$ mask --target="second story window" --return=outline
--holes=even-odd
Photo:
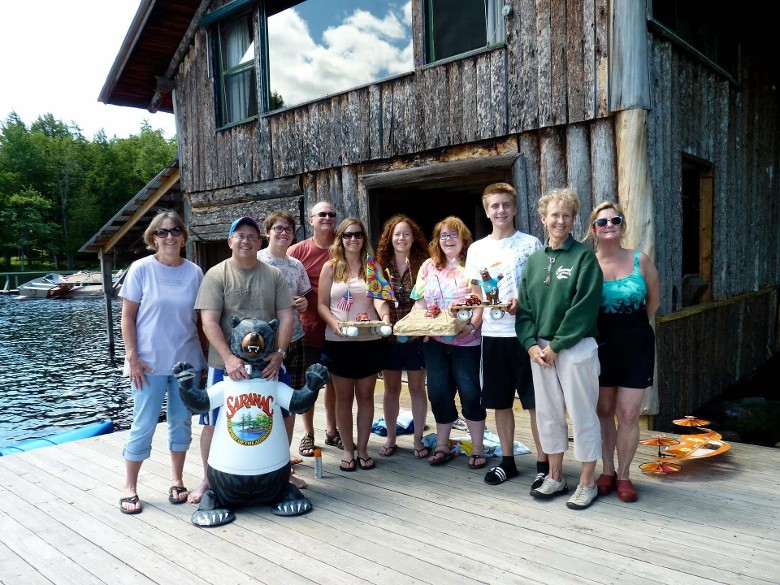
[[[505,19],[501,12],[504,5],[503,0],[425,0],[426,40],[426,62],[431,63],[471,52],[480,49],[504,43],[506,38]]]
[[[220,21],[217,25],[218,109],[220,126],[232,125],[256,116],[258,112],[257,87],[255,68],[255,54],[254,31],[250,14],[244,14],[237,17]]]

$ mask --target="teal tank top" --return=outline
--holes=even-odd
[[[631,274],[623,278],[603,282],[603,287],[601,305],[602,312],[608,314],[629,314],[644,308],[647,291],[647,287],[640,270],[640,253],[637,249],[634,256],[634,267]]]

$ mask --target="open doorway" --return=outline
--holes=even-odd
[[[492,173],[488,175],[472,175],[387,187],[387,186],[371,188],[368,193],[369,211],[369,229],[372,235],[372,244],[376,246],[384,222],[395,214],[404,213],[416,221],[424,232],[426,239],[430,240],[434,226],[441,220],[450,215],[458,216],[470,229],[475,240],[485,237],[491,230],[491,225],[482,207],[482,192],[487,185],[494,182],[506,181],[510,178],[504,173]]]
[[[682,303],[683,307],[711,301],[712,297],[711,285],[712,277],[713,170],[711,164],[686,156],[682,162]]]

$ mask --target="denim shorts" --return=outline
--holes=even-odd
[[[388,345],[388,354],[384,369],[386,370],[399,371],[403,370],[410,371],[419,371],[425,369],[425,360],[422,347],[422,340],[418,338],[405,343],[398,343],[390,342]]]
[[[178,381],[174,375],[146,375],[147,383],[141,390],[131,385],[134,401],[133,420],[122,455],[129,461],[142,461],[149,458],[151,451],[152,439],[157,426],[163,401],[167,397],[168,444],[171,451],[182,452],[187,451],[191,442],[191,427],[192,415],[180,398]]]

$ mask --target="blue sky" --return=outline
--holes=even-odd
[[[98,96],[140,3],[140,0],[19,0],[2,2],[2,15],[0,22],[0,121],[4,121],[15,110],[29,127],[39,116],[49,113],[61,121],[78,125],[86,137],[91,139],[98,130],[104,129],[108,136],[126,137],[139,132],[142,121],[147,120],[152,127],[164,130],[167,137],[175,135],[175,123],[172,115],[158,112],[154,114],[142,109],[104,105],[97,101]]]

